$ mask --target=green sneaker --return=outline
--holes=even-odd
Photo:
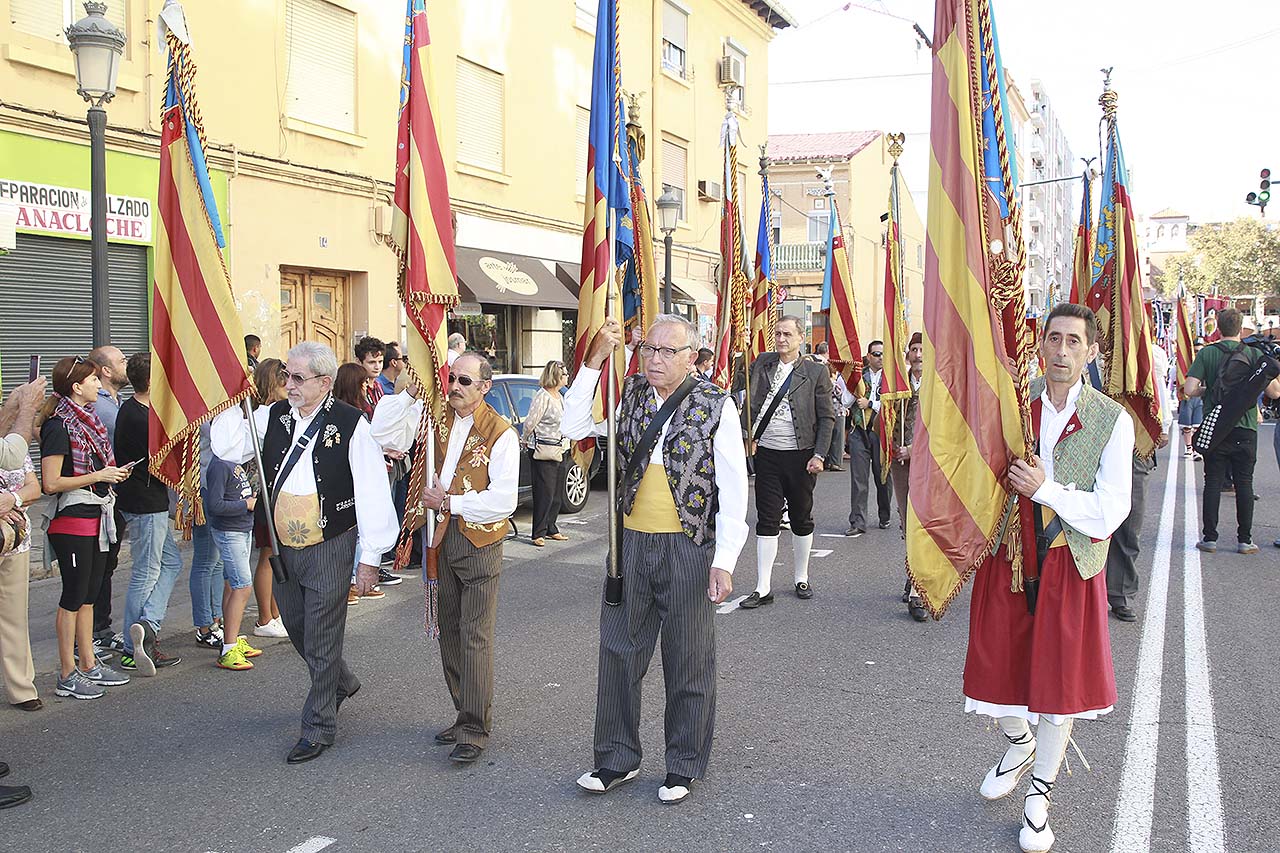
[[[241,652],[245,658],[252,658],[262,655],[262,650],[253,647],[249,644],[245,635],[239,635],[236,642],[235,649]]]
[[[135,671],[138,667],[133,655],[122,654],[119,661],[119,665],[121,669],[129,671]]]
[[[237,645],[221,655],[217,664],[220,668],[238,671],[252,669],[254,665],[246,659],[244,654]]]

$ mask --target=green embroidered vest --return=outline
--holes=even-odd
[[[1053,455],[1054,480],[1061,485],[1073,484],[1077,491],[1092,491],[1094,486],[1103,451],[1123,410],[1121,406],[1104,394],[1096,390],[1086,381],[1083,385],[1076,403],[1076,410],[1082,429],[1060,439],[1055,446]],[[1063,527],[1067,542],[1081,577],[1086,581],[1098,574],[1105,567],[1110,538],[1095,542],[1092,538],[1079,532],[1064,520]],[[1045,389],[1045,378],[1039,377],[1031,382],[1030,395],[1032,400],[1038,399]]]

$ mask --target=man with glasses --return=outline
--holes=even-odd
[[[849,439],[851,490],[851,509],[846,537],[860,537],[866,530],[866,509],[870,478],[874,479],[877,503],[879,529],[887,529],[890,524],[892,482],[884,476],[881,464],[878,425],[881,386],[883,375],[883,341],[875,340],[868,348],[863,376],[867,396],[855,398]]]
[[[414,530],[425,524],[425,511],[436,512],[438,523],[433,548],[438,550],[440,654],[444,673],[456,713],[454,723],[434,736],[436,744],[453,746],[449,759],[460,764],[475,763],[488,743],[492,728],[493,670],[493,639],[504,542],[517,501],[520,463],[519,439],[512,426],[484,400],[492,385],[492,368],[484,354],[466,351],[449,366],[448,402],[453,416],[435,434],[435,478],[408,507],[409,523]],[[375,413],[373,435],[384,448],[407,451],[416,435],[424,404],[413,398],[419,390],[415,387],[385,400]]]
[[[285,759],[292,765],[318,758],[335,740],[337,707],[362,686],[342,656],[351,568],[356,559],[358,525],[360,554],[356,585],[361,595],[375,586],[382,553],[393,547],[398,531],[381,449],[371,434],[369,425],[359,410],[334,399],[331,393],[338,366],[333,350],[323,344],[303,341],[288,352],[285,370],[286,401],[260,407],[254,412],[272,513],[287,578],[274,592],[290,639],[309,667],[311,687],[303,709],[301,737]],[[215,455],[232,463],[244,463],[254,456],[250,430],[240,411],[232,408],[213,421],[210,442]],[[265,502],[259,502],[258,521],[266,523]],[[223,640],[223,652],[238,639],[229,636]]]
[[[835,423],[830,375],[826,364],[800,357],[804,330],[798,318],[787,316],[778,320],[775,329],[775,352],[761,354],[752,364],[750,378],[751,396],[748,410],[756,478],[757,587],[739,606],[748,610],[772,603],[771,572],[779,548],[780,530],[784,506],[789,516],[792,536],[795,594],[802,600],[813,598],[808,573],[814,526],[812,518],[813,493],[817,474],[824,469],[826,452]]]
[[[642,681],[661,633],[666,703],[666,778],[657,795],[662,803],[676,803],[688,796],[692,779],[704,777],[713,740],[716,687],[714,611],[732,590],[732,573],[746,538],[747,473],[736,408],[727,391],[691,375],[697,351],[696,328],[677,315],[659,315],[638,348],[644,372],[627,377],[621,389],[617,420],[618,451],[624,472],[619,484],[622,570],[625,583],[621,606],[602,605],[593,770],[576,781],[587,792],[602,794],[638,776],[642,753],[639,735]],[[593,422],[592,409],[602,371],[611,356],[621,357],[622,327],[610,318],[595,337],[565,399],[562,430],[572,441],[604,433],[605,424]]]
[[[394,394],[395,382],[404,371],[409,362],[407,355],[402,354],[399,344],[395,342],[388,342],[385,346],[385,352],[381,371],[377,377],[377,381],[384,395]]]

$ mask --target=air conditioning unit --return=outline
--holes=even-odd
[[[700,200],[706,201],[717,202],[721,201],[723,197],[723,189],[721,184],[713,181],[699,180],[697,183],[697,189]]]
[[[744,66],[742,61],[738,56],[726,55],[719,60],[719,84],[723,86],[727,85],[744,86],[745,81]]]

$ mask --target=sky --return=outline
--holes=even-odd
[[[1112,85],[1119,95],[1119,128],[1136,209],[1148,215],[1170,207],[1189,215],[1193,223],[1258,216],[1258,209],[1243,203],[1246,193],[1257,190],[1260,168],[1280,169],[1280,70],[1280,20],[1274,0],[1219,0],[1215,3],[1162,0],[1075,0],[1069,3],[1034,0],[993,0],[1003,62],[1028,99],[1031,79],[1041,80],[1076,157],[1097,156],[1103,67],[1113,67]],[[770,46],[769,133],[793,133],[867,129],[907,132],[903,174],[923,211],[927,184],[931,54],[911,29],[914,21],[932,38],[934,0],[782,0],[801,25],[781,32]]]

